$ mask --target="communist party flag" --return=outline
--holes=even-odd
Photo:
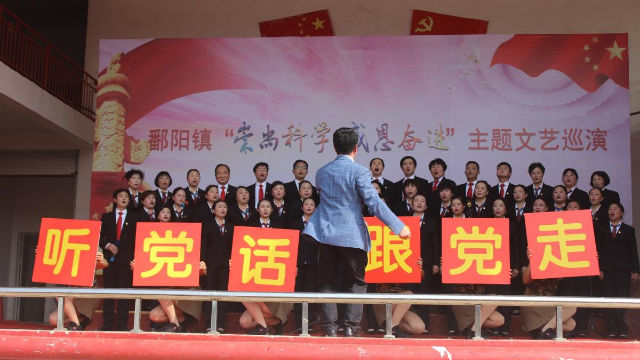
[[[590,210],[581,210],[577,211],[570,211],[535,213],[525,214],[525,219],[528,247],[531,251],[530,265],[532,279],[541,279],[599,275],[599,269],[593,224]]]
[[[532,77],[537,77],[545,71],[552,69],[562,72],[572,79],[577,85],[589,92],[594,92],[605,82],[610,79],[622,87],[629,89],[629,67],[628,34],[624,33],[616,34],[582,34],[552,35],[517,35],[500,45],[494,54],[491,65],[498,64],[507,64],[515,67]]]
[[[467,18],[414,9],[412,15],[411,30],[410,35],[453,35],[476,34],[486,34],[488,26],[488,21],[470,18]]]
[[[259,23],[260,32],[262,37],[304,36],[333,36],[334,34],[328,11],[326,9],[293,16],[272,20],[264,21]]]
[[[101,225],[101,221],[42,218],[32,278],[33,282],[91,287],[93,284]]]

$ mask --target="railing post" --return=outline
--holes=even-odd
[[[64,297],[60,296],[58,297],[57,318],[57,322],[56,331],[60,331],[64,330]]]
[[[563,311],[562,306],[557,306],[556,309],[556,336],[555,340],[559,341],[564,340],[565,340],[563,334]]]
[[[208,334],[217,335],[221,334],[217,331],[218,326],[217,325],[217,316],[218,308],[217,310],[218,304],[217,300],[212,300],[211,305],[211,306],[210,328]]]
[[[474,334],[473,340],[482,340],[483,338],[481,334],[482,323],[481,322],[481,306],[480,304],[476,304],[475,306],[474,304],[474,322],[473,326]]]
[[[131,332],[136,333],[140,333],[141,331],[140,327],[141,309],[141,301],[140,297],[135,299],[134,314],[134,324],[133,328]]]
[[[394,338],[394,336],[392,333],[392,304],[388,303],[386,304],[385,305],[385,322],[386,326],[384,338]]]
[[[301,335],[299,336],[306,337],[310,336],[309,333],[309,320],[308,311],[309,303],[307,302],[302,302],[302,318]]]

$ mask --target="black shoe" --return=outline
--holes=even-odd
[[[80,325],[80,330],[84,330],[91,322],[91,321],[89,318],[82,314],[78,314],[78,315],[80,322],[79,327]]]
[[[69,322],[69,323],[66,328],[67,331],[80,331],[84,329],[80,325],[73,322]]]
[[[167,325],[160,329],[158,330],[161,332],[171,332],[175,333],[183,331],[182,330],[181,326],[177,324],[173,323],[168,323]]]
[[[392,329],[392,335],[396,338],[410,338],[411,336],[400,329],[399,330],[399,326],[394,326]]]
[[[160,323],[161,322],[155,322],[151,321],[150,326],[150,331],[153,332],[158,332],[162,329],[168,325],[168,322],[164,322]]]
[[[351,327],[349,326],[345,326],[344,331],[344,336],[347,337],[355,337],[357,336],[357,332]]]
[[[626,332],[622,332],[617,336],[621,339],[626,339],[628,338],[628,334]]]
[[[99,331],[113,331],[113,324],[103,324],[103,326],[102,327],[97,330]]]
[[[616,338],[617,336],[617,334],[613,332],[610,332],[607,336],[607,338],[612,339]]]
[[[544,331],[540,330],[537,334],[536,339],[553,339],[556,337],[556,333],[554,329],[548,328],[550,329],[548,329]]]
[[[329,329],[325,330],[325,337],[337,337],[337,330],[335,329]]]
[[[447,335],[452,336],[456,335],[457,334],[457,330],[453,329],[449,329],[447,332]]]
[[[268,335],[269,327],[265,327],[259,324],[254,328],[252,329],[247,332],[248,335]]]
[[[131,330],[127,327],[129,326],[123,325],[118,325],[116,328],[117,331],[126,331],[124,332]]]

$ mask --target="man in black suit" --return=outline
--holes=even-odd
[[[299,159],[293,163],[292,172],[294,176],[294,180],[285,184],[284,183],[285,191],[285,204],[290,204],[294,202],[299,200],[299,187],[301,182],[305,180],[308,173],[308,164],[305,160]],[[317,204],[319,201],[319,196],[316,187],[312,185],[312,196]],[[270,192],[268,196],[271,196]]]
[[[553,187],[549,185],[543,183],[543,180],[545,172],[545,168],[542,163],[538,162],[534,162],[529,165],[528,172],[532,180],[532,184],[526,187],[527,197],[527,203],[532,204],[537,198],[541,198],[548,204],[552,204]]]
[[[390,202],[390,208],[394,209],[399,207],[405,199],[403,198],[404,181],[408,179],[415,179],[418,190],[418,193],[428,197],[429,193],[429,182],[425,179],[414,175],[417,166],[417,162],[415,158],[411,156],[405,156],[400,160],[400,164],[404,177],[393,185]]]
[[[498,180],[498,184],[492,187],[491,190],[490,195],[492,199],[496,199],[501,198],[505,200],[506,205],[508,209],[512,208],[514,203],[513,195],[513,191],[514,185],[510,183],[510,178],[512,173],[512,169],[511,165],[507,162],[500,162],[496,168],[496,175]]]
[[[446,184],[452,189],[455,194],[456,186],[455,182],[449,179],[445,178],[445,173],[447,168],[447,164],[442,158],[437,158],[430,161],[429,166],[429,170],[432,176],[433,180],[432,182],[428,183],[428,188],[430,192],[428,199],[429,206],[427,207],[432,208],[437,207],[441,200],[439,196],[439,192],[442,187]]]
[[[568,201],[573,200],[577,201],[580,205],[581,209],[590,209],[589,195],[583,190],[577,188],[578,175],[576,170],[572,168],[568,168],[563,171],[562,180],[563,184],[567,190]]]
[[[187,173],[187,180],[188,184],[185,188],[187,197],[186,200],[186,206],[195,209],[199,205],[206,201],[205,196],[205,191],[199,188],[200,179],[200,175],[199,170],[195,169],[190,169]]]
[[[114,202],[114,211],[103,214],[99,245],[103,249],[104,257],[110,264],[103,272],[104,288],[128,288],[132,286],[132,272],[130,268],[130,262],[133,258],[135,246],[135,213],[127,208],[129,204],[129,193],[127,189],[119,189],[114,192],[113,198]],[[119,298],[117,308],[117,314],[116,329],[122,331],[127,331],[129,308],[129,300]],[[114,308],[115,300],[106,298],[103,302],[103,325],[101,330],[106,331],[112,330],[114,319]]]
[[[476,161],[471,160],[466,163],[465,168],[465,172],[466,181],[458,185],[456,189],[456,194],[465,198],[465,203],[472,200],[474,195],[476,185],[478,180],[478,176],[480,172],[479,165]]]
[[[380,158],[373,158],[370,162],[370,169],[371,173],[372,181],[377,180],[382,186],[381,190],[384,198],[387,202],[390,199],[393,186],[393,182],[383,177],[382,173],[383,173],[385,166],[384,160]]]
[[[269,166],[266,162],[260,162],[255,164],[253,168],[253,172],[256,179],[256,182],[253,184],[246,187],[249,192],[250,197],[249,202],[249,206],[252,208],[257,209],[258,203],[261,199],[266,198],[270,198],[271,187],[272,185],[266,181],[268,176]]]
[[[215,170],[215,175],[217,183],[219,198],[227,203],[228,206],[232,205],[236,203],[236,192],[237,188],[233,186],[228,183],[230,178],[230,169],[228,165],[220,163],[216,165]]]
[[[135,169],[131,169],[125,173],[125,178],[128,184],[128,192],[130,201],[128,205],[128,210],[135,211],[139,208],[140,202],[141,189],[142,182],[144,179],[144,174],[141,170]]]

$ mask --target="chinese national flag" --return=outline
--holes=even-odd
[[[91,287],[93,284],[101,225],[101,221],[42,218],[32,278],[33,282]]]
[[[531,274],[533,279],[557,278],[599,275],[599,267],[592,219],[590,210],[581,210],[577,211],[570,211],[535,213],[525,214],[526,231],[528,244],[527,245],[531,252],[530,262]]]
[[[622,87],[629,89],[629,79],[628,36],[625,32],[618,34],[579,34],[557,35],[517,35],[500,45],[494,54],[491,65],[498,64],[507,64],[515,67],[532,77],[536,77],[548,70],[552,69],[560,71],[572,79],[575,83],[588,92],[594,92],[605,82],[610,79]]]
[[[328,10],[321,10],[313,12],[278,19],[265,21],[259,23],[260,31],[262,37],[306,36],[333,36],[334,34],[329,15]]]
[[[486,34],[488,26],[488,21],[454,16],[421,10],[413,10],[410,35],[453,35],[476,34]]]

